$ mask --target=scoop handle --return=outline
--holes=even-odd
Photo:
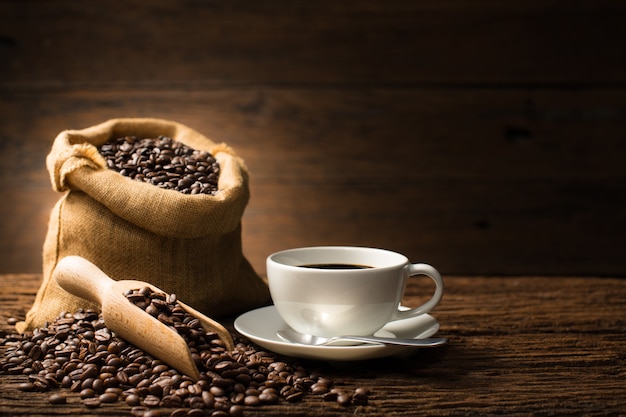
[[[61,287],[68,292],[74,295],[102,306],[105,295],[109,292],[111,287],[116,282],[108,277],[104,272],[91,262],[79,256],[72,255],[62,258],[58,263],[53,272],[53,277]]]
[[[86,300],[97,303],[102,307],[102,316],[107,327],[123,339],[164,362],[195,380],[199,379],[199,372],[192,357],[186,342],[178,333],[127,300],[124,296],[120,287],[142,285],[150,285],[144,282],[127,280],[115,281],[109,277],[93,263],[79,256],[68,256],[59,261],[52,275],[61,287],[70,293]]]

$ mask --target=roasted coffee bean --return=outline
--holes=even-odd
[[[108,392],[102,394],[98,397],[101,403],[113,403],[117,402],[119,396],[114,393]]]
[[[101,404],[100,400],[96,397],[92,397],[90,398],[86,398],[82,400],[82,404],[88,408],[96,408],[101,406]]]
[[[352,404],[352,397],[349,393],[342,391],[338,391],[337,394],[337,403],[343,406],[348,406]]]
[[[163,364],[158,364],[160,365],[156,365],[152,370],[152,373],[155,374],[160,374],[164,372],[169,370],[169,368],[167,365]]]
[[[262,403],[258,395],[247,395],[244,399],[244,405],[249,406],[258,406]]]
[[[186,417],[188,414],[188,409],[184,408],[177,408],[173,410],[172,410],[169,416],[172,417]]]
[[[326,401],[337,401],[338,396],[338,392],[336,391],[330,391],[322,395],[323,400]]]
[[[145,406],[150,407],[155,407],[159,405],[161,401],[160,398],[154,395],[149,394],[145,397],[143,402]]]
[[[55,394],[50,395],[49,399],[49,403],[52,404],[58,405],[59,404],[65,404],[67,401],[66,397],[63,395],[57,393],[53,393]]]
[[[144,406],[135,406],[131,408],[131,415],[138,417],[143,417],[145,413],[146,413],[151,410]]]
[[[135,394],[129,394],[125,399],[126,404],[127,404],[132,407],[135,406],[137,406],[141,404],[141,400],[139,396]]]
[[[124,399],[125,395],[124,396],[124,391],[120,388],[108,388],[105,390],[105,394],[113,394],[117,396],[119,400],[120,399]]]
[[[70,388],[72,384],[72,380],[70,376],[66,375],[62,378],[61,385],[61,387],[64,388]]]
[[[261,402],[265,404],[274,404],[278,403],[279,399],[279,397],[275,390],[271,388],[269,388],[262,391],[258,398]]]
[[[318,382],[311,385],[310,389],[313,394],[318,395],[322,395],[328,392],[329,392],[329,387],[324,383],[318,381]]]
[[[96,396],[96,392],[92,389],[90,388],[86,388],[81,390],[79,396],[80,394],[81,399],[92,398]]]
[[[284,396],[285,399],[290,402],[296,402],[300,401],[304,398],[305,392],[306,391],[296,390],[292,390]]]
[[[359,405],[363,406],[368,404],[369,392],[368,388],[359,387],[355,389],[355,390],[352,397],[352,401],[355,405]]]
[[[87,378],[83,380],[82,379],[81,387],[80,385],[81,390],[89,389],[93,389],[93,386],[94,378]]]
[[[197,396],[193,396],[189,398],[189,407],[193,409],[204,409],[205,407],[204,401],[203,401],[201,397]]]
[[[206,408],[213,408],[215,403],[215,396],[208,391],[203,391],[201,395],[201,397],[204,403]]]
[[[98,367],[94,365],[86,365],[82,368],[80,378],[83,382],[84,381],[88,379],[92,379],[98,376]]]
[[[95,392],[99,394],[104,392],[106,388],[103,380],[99,378],[95,378],[97,379],[94,379],[91,385],[91,387]]]
[[[64,313],[44,327],[22,335],[6,335],[0,342],[6,346],[5,355],[0,358],[0,373],[22,374],[28,379],[17,387],[24,391],[53,391],[63,386],[80,397],[85,407],[95,408],[110,402],[123,401],[132,409],[131,414],[141,416],[148,411],[162,407],[174,409],[172,415],[195,415],[230,415],[234,417],[242,415],[244,407],[255,407],[276,403],[301,401],[307,394],[320,395],[325,400],[334,401],[344,406],[354,405],[363,406],[368,404],[369,391],[364,388],[348,389],[343,384],[341,389],[333,388],[333,381],[308,371],[294,362],[280,359],[244,340],[238,340],[234,351],[227,351],[222,340],[214,332],[205,332],[195,318],[190,316],[178,304],[175,296],[153,291],[147,287],[127,292],[128,299],[144,309],[152,305],[160,312],[157,317],[165,317],[186,341],[201,373],[200,379],[195,381],[119,338],[107,328],[101,316],[93,311],[80,310],[73,313]]]
[[[172,395],[167,395],[163,397],[161,401],[161,405],[168,408],[181,407],[183,403],[183,399],[179,396],[174,394]]]
[[[170,417],[186,417],[188,412],[188,410],[184,408],[177,408],[171,412]]]
[[[139,138],[131,136],[112,139],[99,147],[99,151],[105,159],[109,168],[135,180],[150,183],[161,188],[173,189],[186,194],[208,194],[213,195],[217,192],[220,169],[219,163],[209,152],[195,150],[180,142],[165,136],[160,136],[156,138]]]
[[[225,396],[227,391],[223,388],[219,386],[215,386],[215,385],[210,387],[209,392],[216,397],[220,397]]]
[[[33,383],[29,382],[23,382],[18,385],[18,389],[22,391],[27,392],[34,391],[35,389]]]
[[[243,417],[244,415],[243,407],[242,407],[239,405],[234,405],[230,407],[229,412],[230,417]]]

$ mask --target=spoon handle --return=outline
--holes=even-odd
[[[371,343],[378,343],[396,345],[426,347],[434,347],[442,345],[447,342],[447,338],[435,338],[413,339],[390,338],[384,337],[345,336],[330,338],[327,343],[334,342],[341,340],[352,341],[359,341]]]

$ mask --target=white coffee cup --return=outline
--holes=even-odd
[[[383,249],[345,246],[320,246],[285,250],[270,255],[266,262],[269,287],[273,302],[281,318],[294,330],[304,333],[328,337],[340,335],[371,335],[384,326],[388,322],[417,316],[428,312],[437,305],[443,295],[443,282],[440,274],[433,266],[421,263],[412,264],[404,255]],[[408,278],[421,275],[429,276],[435,282],[435,291],[430,300],[418,307],[406,310],[399,309]],[[365,266],[364,268],[336,269],[338,265]]]

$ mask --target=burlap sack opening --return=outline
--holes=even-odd
[[[43,249],[43,281],[25,321],[16,326],[19,332],[30,330],[56,318],[62,312],[72,312],[79,308],[98,308],[62,290],[50,276],[58,261],[67,255],[79,255],[94,263],[113,279],[132,279],[146,281],[170,293],[175,293],[180,300],[211,317],[225,317],[269,303],[270,298],[266,283],[258,276],[242,253],[241,236],[241,219],[249,199],[248,174],[243,162],[229,146],[217,144],[199,133],[181,124],[167,120],[126,118],[112,120],[86,129],[62,131],[56,138],[46,161],[54,191],[67,192],[53,208]],[[168,136],[195,149],[208,151],[218,160],[221,169],[217,195],[187,195],[130,179],[110,169],[96,147],[113,138],[132,136],[146,138]]]

